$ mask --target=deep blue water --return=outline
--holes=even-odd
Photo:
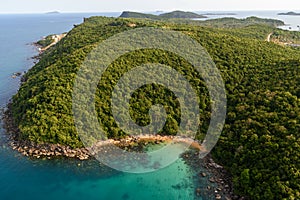
[[[194,199],[194,193],[196,188],[195,179],[196,174],[181,160],[166,168],[153,173],[143,174],[130,174],[118,172],[105,167],[94,161],[82,162],[75,160],[66,159],[54,160],[33,160],[22,156],[18,153],[9,148],[7,144],[5,131],[0,126],[0,198],[5,200],[14,199],[32,200],[39,199],[76,200],[87,199],[135,200],[139,199],[148,200],[153,200],[157,199],[170,200],[182,199],[185,200]],[[48,15],[44,14],[28,15],[0,15],[0,108],[4,108],[13,94],[15,94],[19,86],[19,78],[15,79],[11,77],[14,72],[20,72],[27,71],[33,64],[31,57],[37,54],[37,49],[30,44],[36,41],[47,35],[55,33],[61,33],[71,30],[74,24],[82,23],[84,17],[95,15],[117,16],[121,13],[107,13],[97,14],[68,14]],[[253,13],[240,13],[237,17],[256,15]],[[202,187],[206,187],[209,183],[204,180]],[[294,17],[294,25],[297,24],[299,18]],[[292,23],[288,19],[286,23]],[[265,13],[265,18],[269,15]],[[203,197],[204,200],[209,197]]]

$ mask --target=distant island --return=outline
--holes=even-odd
[[[141,13],[128,11],[124,11],[120,16],[120,18],[142,18],[158,20],[165,19],[179,18],[184,19],[202,18],[206,18],[208,17],[191,12],[178,11],[174,11],[169,13],[165,13],[158,15]]]
[[[125,11],[118,17],[123,18],[138,18],[153,19],[160,19],[160,17],[158,15],[148,14],[136,12],[126,11]]]
[[[300,16],[300,13],[292,12],[289,12],[285,13],[278,13],[278,15],[283,15],[296,16]]]
[[[200,15],[196,13],[191,12],[177,11],[172,11],[174,12],[166,13],[159,15],[160,17],[167,18],[208,18],[202,15]]]
[[[45,13],[46,14],[60,14],[60,12],[58,11],[53,11]]]

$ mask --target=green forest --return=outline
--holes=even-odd
[[[120,16],[122,18],[143,18],[157,20],[161,20],[178,18],[183,19],[202,18],[206,18],[208,17],[191,12],[178,11],[174,11],[169,13],[165,13],[158,15],[141,13],[128,11],[124,11]]]
[[[99,44],[106,39],[118,33],[136,28],[147,27],[152,27],[178,31],[185,34],[199,42],[208,52],[219,70],[225,83],[227,98],[227,116],[224,129],[217,145],[212,152],[213,157],[232,174],[235,192],[253,199],[300,199],[300,193],[300,86],[300,49],[265,41],[270,33],[276,33],[276,37],[281,38],[291,37],[299,39],[300,33],[291,33],[287,31],[279,31],[276,27],[280,21],[265,20],[256,18],[248,18],[244,20],[230,19],[210,20],[206,22],[188,22],[184,20],[158,20],[96,17],[86,18],[84,23],[77,25],[58,43],[43,53],[39,62],[24,75],[24,80],[17,94],[13,97],[12,104],[13,117],[20,131],[20,139],[32,141],[38,143],[57,143],[70,146],[74,148],[83,146],[75,127],[72,112],[72,91],[77,72],[88,54]],[[158,63],[170,66],[187,78],[200,97],[200,127],[197,139],[202,140],[207,130],[210,118],[210,100],[205,83],[201,77],[186,60],[170,52],[152,49],[143,49],[123,55],[110,65],[102,80],[98,85],[95,104],[100,124],[104,127],[108,138],[123,138],[126,134],[117,125],[113,118],[110,107],[111,103],[109,99],[113,88],[120,76],[131,68],[138,66],[144,63]],[[152,105],[161,104],[167,109],[167,122],[160,134],[176,134],[180,120],[180,112],[178,108],[178,102],[171,91],[158,85],[153,84],[145,86],[132,95],[130,114],[139,125],[147,125],[149,121],[148,112]]]

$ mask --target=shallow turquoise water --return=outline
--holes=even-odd
[[[82,162],[71,160],[32,160],[25,158],[18,154],[12,153],[8,149],[2,150],[0,155],[1,169],[0,175],[1,199],[71,199],[121,199],[147,199],[164,199],[168,200],[181,199],[194,199],[195,186],[193,182],[193,174],[189,168],[180,160],[168,167],[154,173],[142,174],[130,174],[118,172],[99,165],[96,161]]]
[[[194,199],[194,192],[196,188],[193,176],[195,173],[181,160],[166,168],[153,173],[143,174],[130,174],[118,172],[101,165],[96,161],[89,161],[85,162],[69,159],[45,160],[33,160],[22,156],[8,147],[5,132],[1,127],[0,132],[0,198],[5,200],[16,199],[30,200],[37,199],[49,200],[55,199],[72,200],[91,199],[104,200],[109,199],[114,200],[139,199],[148,200],[163,199],[167,200],[186,199]],[[82,23],[82,18],[93,14],[64,14],[62,15],[0,15],[0,44],[0,107],[4,107],[12,96],[17,90],[19,86],[19,79],[14,79],[10,76],[15,72],[20,72],[27,71],[32,65],[34,61],[27,59],[38,53],[35,48],[29,44],[39,39],[44,36],[54,33],[61,33],[70,30],[74,24]],[[106,15],[114,16],[120,13],[111,13]]]

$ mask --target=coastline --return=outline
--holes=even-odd
[[[19,152],[24,156],[36,159],[47,159],[64,158],[76,159],[83,161],[94,159],[94,157],[91,152],[94,152],[91,150],[103,145],[112,144],[129,151],[142,151],[148,144],[159,144],[171,142],[190,142],[190,140],[178,139],[173,136],[147,135],[136,137],[128,137],[123,139],[117,140],[112,139],[97,143],[96,146],[88,148],[80,148],[72,149],[71,147],[58,144],[39,144],[29,141],[20,139],[18,129],[14,123],[11,111],[11,104],[9,104],[3,114],[3,123],[9,137],[8,143],[12,149]],[[212,158],[211,153],[201,160],[199,156],[200,146],[198,143],[194,142],[188,151],[183,153],[181,157],[184,161],[196,174],[197,186],[195,192],[196,196],[206,195],[213,192],[215,199],[236,200],[245,200],[246,198],[233,194],[234,192],[231,175],[224,169],[224,167],[216,163]],[[204,179],[208,179],[208,183],[215,186],[208,186],[205,188],[200,188],[201,183]],[[205,169],[200,171],[199,169]]]
[[[80,160],[86,160],[90,158],[90,154],[86,148],[81,148],[73,149],[67,146],[62,145],[58,144],[37,144],[31,141],[25,140],[20,139],[20,132],[18,128],[14,122],[11,111],[11,103],[9,103],[6,110],[4,111],[2,120],[3,120],[4,127],[9,137],[9,144],[13,150],[15,150],[25,156],[39,159],[40,158],[46,158],[50,159],[54,157],[63,157],[76,158]]]
[[[50,48],[55,45],[67,36],[67,33],[64,33],[60,34],[52,34],[48,36],[43,37],[41,40],[37,41],[32,43],[32,45],[36,47],[39,53],[37,56],[33,56],[32,59],[39,60],[40,56],[46,51]],[[39,44],[39,42],[47,40],[48,37],[51,37],[52,42],[47,45],[47,44],[45,45]]]
[[[3,114],[3,119],[4,126],[9,136],[9,143],[12,149],[17,151],[25,156],[36,158],[46,158],[50,159],[54,157],[61,157],[76,158],[80,160],[87,160],[93,156],[91,152],[95,152],[93,150],[103,146],[112,144],[122,149],[129,150],[142,151],[145,146],[149,144],[158,144],[170,142],[182,142],[191,143],[192,148],[200,150],[201,146],[196,142],[186,138],[177,138],[173,136],[148,135],[132,136],[128,136],[122,139],[109,139],[104,141],[100,141],[91,147],[83,148],[78,148],[72,149],[71,147],[59,144],[48,144],[46,143],[40,144],[30,141],[21,139],[20,132],[18,128],[14,122],[11,110],[11,103],[9,103],[6,109]]]
[[[215,194],[214,199],[231,200],[248,200],[248,198],[238,195],[234,193],[234,188],[231,174],[222,166],[216,163],[213,159],[211,154],[209,154],[203,158],[199,158],[199,152],[192,149],[182,154],[182,158],[186,163],[188,165],[195,171],[196,177],[197,182],[196,183],[198,186],[195,192],[196,196],[200,196],[205,195],[212,192]],[[206,179],[208,179],[208,183],[212,184],[204,188],[201,186]]]
[[[180,138],[172,136],[149,135],[129,136],[125,138],[121,139],[110,139],[103,141],[99,141],[94,145],[90,147],[78,148],[74,148],[74,149],[69,146],[58,144],[50,144],[46,143],[38,144],[34,142],[27,140],[23,140],[20,136],[20,132],[18,128],[14,122],[11,110],[11,104],[8,104],[6,109],[3,114],[3,123],[9,137],[9,144],[13,150],[15,150],[25,156],[39,159],[40,158],[46,158],[51,159],[56,157],[60,157],[75,158],[81,160],[87,160],[93,157],[94,151],[96,149],[108,145],[114,145],[120,148],[125,150],[141,152],[148,144],[157,144],[174,142],[179,143],[191,143],[191,147],[194,149],[200,150],[201,146],[196,142],[186,138]]]

